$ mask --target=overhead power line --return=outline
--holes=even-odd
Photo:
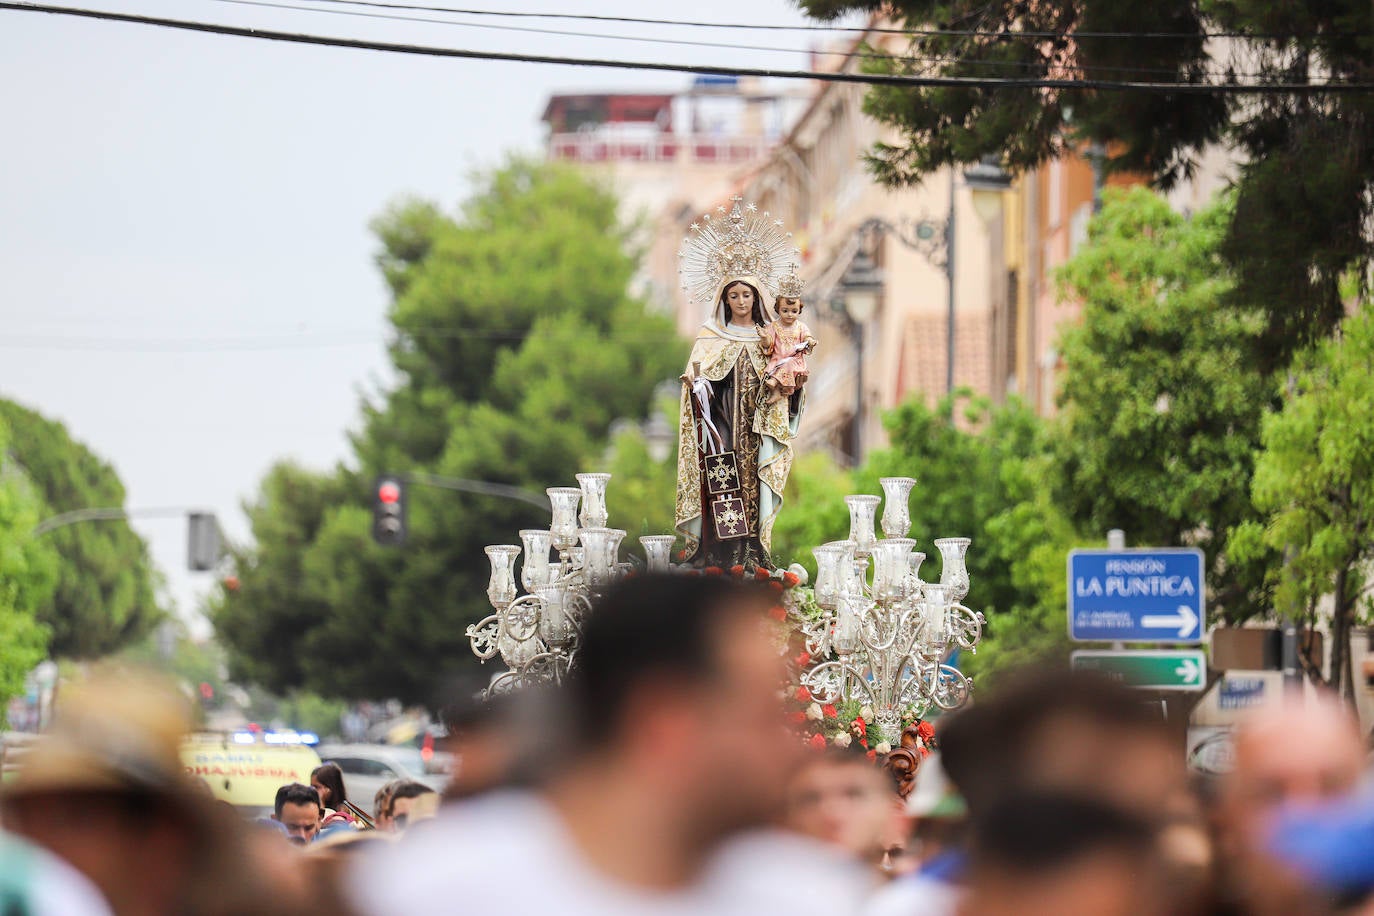
[[[1045,62],[1027,61],[981,60],[956,56],[926,56],[884,53],[860,50],[850,51],[796,48],[632,35],[462,21],[440,18],[299,5],[271,0],[211,0],[216,3],[333,15],[341,15],[386,21],[415,22],[465,28],[602,40],[775,53],[807,54],[851,60],[878,60],[888,62],[913,61],[936,64],[966,64],[993,69],[1020,71],[1034,70],[1046,66]],[[1100,65],[1065,64],[1057,66],[1082,73],[1150,73],[1166,75],[1178,72],[1171,68]],[[1235,77],[1255,77],[1253,73],[1230,73]],[[1212,72],[1209,76],[1225,78],[1228,74]]]
[[[90,9],[0,1],[0,10],[34,12],[286,43],[365,50],[441,58],[500,61],[706,75],[790,79],[916,88],[928,87],[996,89],[1005,88],[1145,92],[1184,95],[1211,94],[1282,94],[1305,95],[1333,92],[1374,92],[1374,83],[1339,82],[1311,83],[1192,83],[1086,79],[920,76],[731,67],[546,55],[451,48],[287,32]]]
[[[588,21],[713,29],[864,34],[888,34],[916,37],[925,36],[1047,38],[1067,37],[1061,32],[934,29],[867,26],[838,26],[819,24],[795,25],[730,23],[588,14],[492,10],[392,2],[381,0],[311,0],[311,2],[394,9],[440,12],[491,17]],[[1222,31],[1193,33],[1183,32],[1080,31],[1074,31],[1071,37],[1124,39],[1241,38],[1260,40],[1293,38],[1298,36],[1277,34]],[[1357,33],[1339,33],[1348,36]]]

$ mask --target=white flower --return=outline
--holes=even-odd
[[[875,745],[874,750],[878,754],[886,754],[891,752],[891,745],[887,742],[881,742]]]
[[[874,717],[874,710],[869,706],[864,706],[860,709],[859,716],[867,723],[872,721]]]
[[[833,741],[834,745],[841,748],[848,748],[853,740],[848,732],[840,732],[834,736]]]
[[[813,703],[806,709],[806,717],[811,720],[819,721],[823,719],[823,713],[822,709],[818,703]]]

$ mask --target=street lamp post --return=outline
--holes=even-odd
[[[852,424],[850,449],[853,463],[857,466],[861,460],[863,439],[862,420],[864,413],[864,371],[866,326],[876,313],[883,284],[882,273],[869,253],[861,247],[850,263],[839,284],[840,294],[832,303],[832,309],[841,316],[855,344],[856,360],[855,384],[856,390],[854,419]]]

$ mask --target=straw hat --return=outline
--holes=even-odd
[[[190,704],[170,685],[146,676],[100,674],[64,690],[50,731],[41,737],[25,755],[19,772],[0,789],[0,798],[13,798],[43,793],[87,791],[145,791],[178,796],[190,792],[190,785],[179,756],[179,744],[191,728]]]

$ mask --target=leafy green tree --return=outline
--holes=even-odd
[[[486,614],[486,561],[481,548],[494,540],[516,543],[518,529],[548,525],[547,513],[523,502],[411,485],[409,489],[409,540],[399,549],[380,548],[370,541],[370,487],[375,474],[415,472],[513,485],[536,492],[605,466],[607,433],[614,419],[646,416],[656,383],[679,374],[686,351],[665,317],[652,315],[627,292],[635,267],[612,193],[572,170],[556,165],[516,159],[476,180],[476,191],[453,218],[426,202],[402,202],[374,222],[383,249],[377,261],[393,293],[391,356],[400,380],[365,403],[363,427],[353,436],[354,462],[330,475],[314,475],[295,469],[275,469],[250,512],[256,544],[236,551],[240,587],[223,595],[211,613],[236,671],[282,694],[301,688],[338,698],[392,697],[422,703],[453,667],[473,664],[464,627]]]
[[[50,632],[36,618],[49,601],[58,579],[58,565],[56,553],[51,544],[32,538],[33,528],[40,522],[45,509],[40,495],[21,467],[10,456],[11,436],[6,423],[0,417],[0,723],[3,719],[4,703],[23,690],[25,676],[46,656]]]
[[[1194,172],[1203,149],[1220,144],[1234,149],[1243,161],[1236,183],[1236,204],[1226,227],[1221,253],[1234,270],[1234,296],[1264,316],[1261,353],[1269,367],[1285,365],[1296,348],[1333,330],[1343,313],[1339,281],[1350,271],[1367,278],[1372,248],[1365,229],[1374,206],[1374,99],[1369,92],[1273,92],[1260,94],[1039,88],[1011,83],[992,86],[874,87],[865,99],[868,113],[896,130],[897,140],[876,145],[869,161],[882,181],[897,185],[917,182],[945,166],[970,164],[992,155],[1019,173],[1092,142],[1102,144],[1106,170],[1144,173],[1163,189]],[[1006,80],[1073,79],[1186,84],[1224,83],[1308,85],[1367,80],[1374,8],[1362,0],[1305,3],[1294,0],[1161,0],[1136,4],[1105,0],[797,0],[806,12],[824,20],[854,11],[881,12],[915,31],[908,54],[867,61],[875,72]]]
[[[145,543],[125,521],[102,521],[65,526],[42,536],[62,559],[56,589],[40,609],[39,619],[51,632],[51,651],[57,656],[88,659],[105,655],[146,635],[165,616],[155,597],[156,578]],[[65,426],[11,401],[0,399],[0,418],[12,431],[6,455],[34,483],[48,516],[83,508],[123,507],[125,500],[124,486],[111,466],[69,435]]]
[[[1230,529],[1255,515],[1248,494],[1264,408],[1273,401],[1273,382],[1256,367],[1252,354],[1264,328],[1255,315],[1227,304],[1234,282],[1220,255],[1232,210],[1225,199],[1188,219],[1172,211],[1162,198],[1142,188],[1107,194],[1105,206],[1090,226],[1088,242],[1061,271],[1062,293],[1084,304],[1081,324],[1062,333],[1061,348],[1065,365],[1059,397],[1062,410],[1056,439],[1061,503],[1079,529],[1099,537],[1110,528],[1122,528],[1133,543],[1160,546],[1195,545],[1207,553],[1210,607],[1236,622],[1268,608],[1261,557],[1242,564],[1227,554]]]
[[[1255,504],[1264,513],[1261,519],[1242,523],[1235,536],[1236,553],[1243,557],[1284,555],[1288,562],[1267,565],[1278,608],[1297,609],[1311,624],[1320,616],[1327,617],[1332,647],[1328,682],[1353,702],[1355,692],[1349,636],[1360,615],[1371,608],[1368,567],[1374,556],[1374,372],[1374,313],[1365,308],[1344,321],[1340,335],[1302,354],[1295,367],[1293,382],[1280,410],[1266,416],[1252,487]],[[1319,676],[1321,659],[1307,661],[1308,673]],[[1329,611],[1323,600],[1330,597]]]

